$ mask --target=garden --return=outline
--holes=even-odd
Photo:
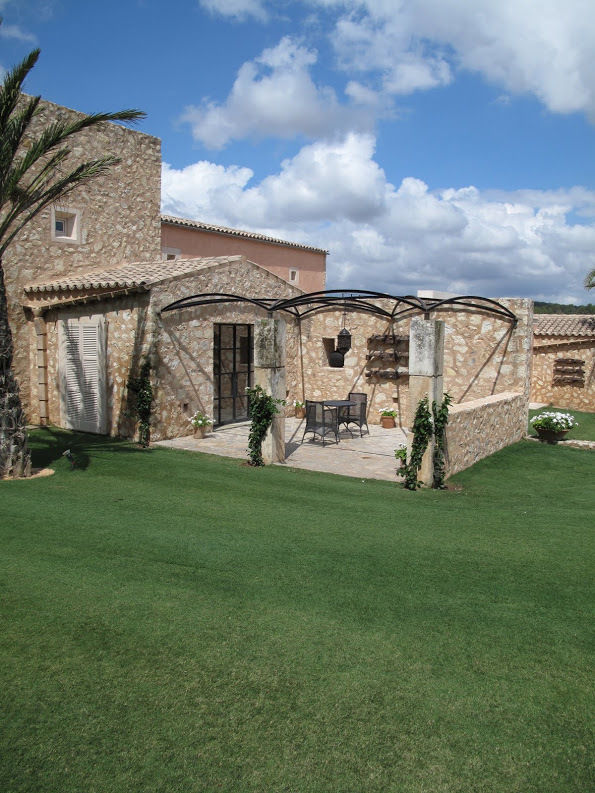
[[[592,787],[592,527],[595,456],[591,451],[523,441],[448,480],[449,489],[408,491],[395,483],[334,476],[277,466],[257,468],[236,460],[161,448],[144,449],[121,441],[48,428],[32,433],[34,464],[54,468],[54,475],[33,480],[1,482],[1,652],[0,790],[13,792],[232,792],[377,793],[531,793],[585,791]]]

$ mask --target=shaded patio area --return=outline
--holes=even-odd
[[[370,425],[370,434],[364,433],[362,438],[355,431],[352,438],[346,430],[340,433],[341,442],[327,441],[324,448],[319,438],[312,440],[310,433],[302,443],[305,420],[286,418],[285,426],[286,461],[278,465],[337,474],[363,479],[395,480],[397,464],[393,453],[406,439],[405,432],[399,428],[387,430],[377,425]],[[247,459],[248,434],[250,422],[246,421],[217,428],[203,439],[196,439],[191,435],[178,438],[155,442],[155,446],[160,446],[238,458]]]

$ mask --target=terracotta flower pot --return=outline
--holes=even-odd
[[[206,434],[207,428],[206,426],[200,426],[194,428],[194,438],[198,438],[200,439],[204,438]]]
[[[295,417],[299,419],[301,419],[305,418],[306,412],[306,411],[305,407],[296,407],[295,410]]]
[[[396,424],[395,417],[391,416],[381,416],[381,424],[384,429],[390,429],[395,428]]]

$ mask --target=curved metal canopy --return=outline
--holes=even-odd
[[[250,298],[245,296],[225,293],[206,293],[189,296],[173,302],[161,309],[161,313],[170,312],[192,307],[231,303],[249,303],[269,312],[282,311],[287,312],[299,320],[313,313],[325,310],[336,310],[368,313],[379,316],[391,321],[397,321],[418,313],[425,314],[452,306],[490,313],[516,324],[517,320],[516,315],[506,307],[492,299],[469,295],[439,299],[410,296],[394,296],[389,294],[365,290],[323,290],[288,298]],[[392,307],[377,305],[374,301],[392,301]]]

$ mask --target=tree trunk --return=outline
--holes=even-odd
[[[18,384],[12,370],[13,354],[13,340],[8,318],[8,304],[4,280],[4,271],[0,260],[0,478],[17,478],[31,475],[31,456],[27,441],[26,420],[21,403]]]

